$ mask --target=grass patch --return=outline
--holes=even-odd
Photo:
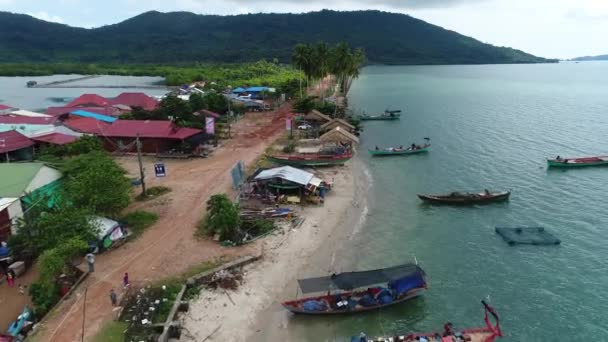
[[[134,237],[141,235],[146,229],[155,223],[158,219],[158,214],[141,210],[138,210],[122,216],[121,221],[125,222],[127,226],[133,234]]]
[[[124,334],[128,327],[128,323],[124,322],[114,321],[110,321],[103,326],[101,330],[97,333],[93,339],[94,342],[123,342],[125,337]]]
[[[146,189],[145,196],[143,193],[136,196],[135,199],[138,201],[146,201],[154,199],[158,197],[171,191],[172,190],[168,187],[162,186],[156,186]]]
[[[181,289],[181,285],[167,285],[166,290],[163,290],[162,293],[163,300],[158,308],[154,313],[152,319],[153,323],[164,323],[167,319],[170,312]]]

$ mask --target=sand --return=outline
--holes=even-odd
[[[180,341],[220,341],[248,341],[259,338],[260,332],[266,329],[265,312],[279,302],[291,298],[283,298],[286,292],[291,292],[294,297],[296,293],[295,280],[303,269],[311,269],[309,263],[318,252],[325,254],[331,249],[332,241],[337,241],[341,225],[356,217],[352,211],[361,212],[356,199],[355,180],[352,163],[347,166],[321,170],[324,178],[334,178],[334,187],[327,197],[324,205],[303,208],[299,214],[306,219],[301,226],[265,238],[260,244],[264,252],[264,256],[262,260],[245,268],[243,284],[235,291],[213,290],[203,290],[198,298],[190,302],[190,311],[182,314],[180,320],[184,328]],[[316,265],[312,268],[322,269],[326,272],[332,271],[332,262]],[[263,337],[268,341],[276,339]],[[293,291],[288,290],[293,285]]]

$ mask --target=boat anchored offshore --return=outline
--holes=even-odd
[[[406,335],[399,335],[391,337],[367,338],[365,334],[361,332],[360,336],[351,338],[351,342],[410,342],[423,341],[442,342],[446,341],[453,342],[462,342],[466,341],[475,342],[493,342],[498,338],[503,336],[500,326],[498,315],[493,308],[484,301],[482,301],[484,308],[484,317],[485,327],[472,328],[464,329],[460,331],[456,331],[453,327],[452,323],[446,323],[442,332],[417,333],[413,333]],[[494,319],[495,323],[492,324],[490,316]]]
[[[547,159],[548,167],[582,167],[593,166],[608,165],[608,156],[579,157],[577,158],[562,158],[558,156],[554,159]]]
[[[369,115],[363,114],[358,118],[362,121],[383,120],[400,120],[401,110],[390,110],[386,109],[383,114],[375,115]]]
[[[323,315],[349,314],[373,310],[397,304],[419,296],[427,287],[424,271],[417,264],[406,264],[388,268],[355,272],[346,272],[323,277],[303,279],[298,280],[299,286],[303,293],[327,292],[326,295],[305,298],[281,303],[285,308],[294,314]],[[331,294],[331,290],[340,290],[341,292]],[[377,285],[370,288],[362,289],[373,285]]]
[[[429,138],[425,138],[426,142],[425,144],[421,145],[412,144],[412,145],[406,148],[402,146],[398,147],[392,147],[381,149],[377,147],[374,149],[368,149],[369,153],[373,156],[389,156],[400,155],[417,154],[424,153],[428,152],[431,145]]]
[[[423,201],[435,204],[471,205],[474,204],[483,204],[495,202],[504,201],[508,199],[511,193],[510,191],[506,191],[490,192],[488,189],[483,192],[478,192],[474,193],[468,192],[453,192],[449,194],[442,195],[420,194],[416,195]]]

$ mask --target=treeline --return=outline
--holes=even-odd
[[[280,65],[276,60],[272,62],[262,60],[252,63],[228,64],[197,63],[169,65],[141,64],[97,64],[75,63],[16,63],[0,64],[0,76],[45,76],[63,74],[98,75],[143,76],[152,76],[165,77],[167,86],[176,86],[199,81],[213,82],[222,87],[231,86],[236,87],[245,85],[268,86],[278,88],[284,92],[292,91],[301,76],[300,72],[287,65]]]

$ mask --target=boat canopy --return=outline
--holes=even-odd
[[[409,263],[407,264],[380,269],[364,271],[338,273],[330,276],[304,279],[297,280],[303,293],[322,292],[332,289],[351,290],[381,283],[387,283],[407,278],[416,278],[423,282],[424,271],[418,265]]]

